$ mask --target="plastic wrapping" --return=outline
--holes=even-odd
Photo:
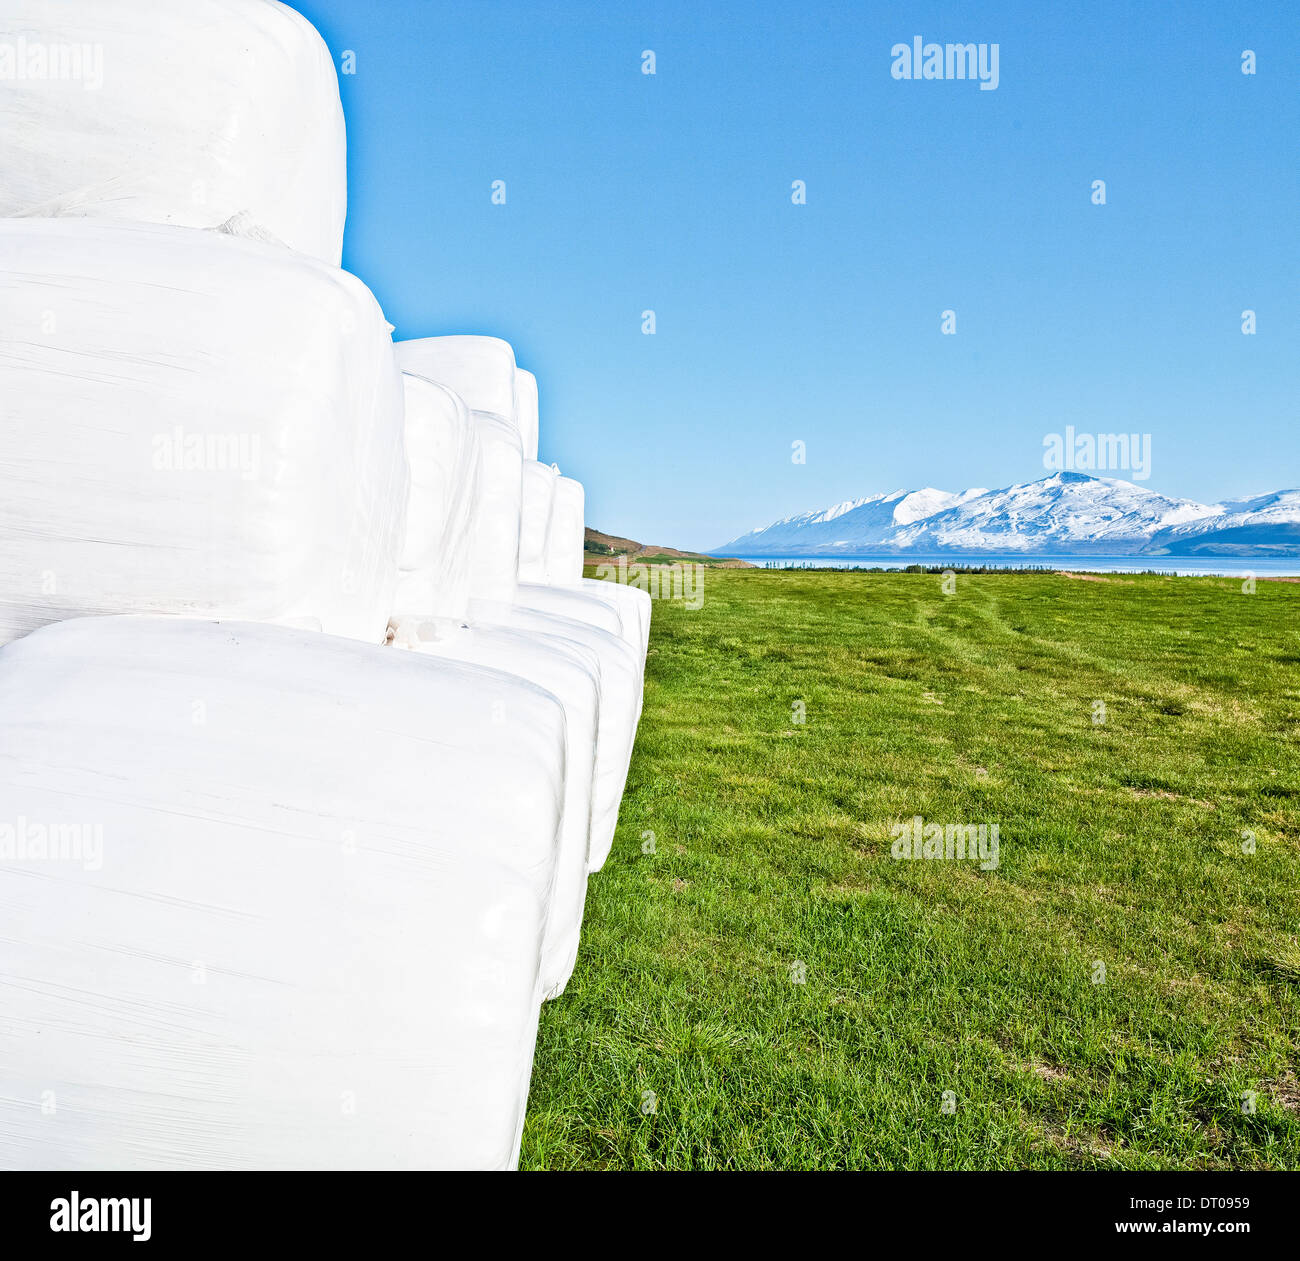
[[[599,660],[601,685],[588,864],[588,871],[597,872],[607,859],[614,837],[640,712],[642,667],[634,651],[617,634],[585,621],[515,603],[474,602],[470,610],[476,624],[508,627],[538,635],[554,635],[577,641],[594,652]],[[600,613],[606,607],[596,602],[581,599],[556,605],[574,612]]]
[[[535,606],[553,603],[557,598],[556,593],[568,593],[593,602],[612,612],[618,619],[617,634],[634,656],[637,666],[635,685],[635,722],[639,722],[643,701],[644,672],[648,639],[649,595],[640,589],[596,580],[584,581],[564,587],[551,587],[539,590],[530,586],[520,588],[519,600]],[[642,637],[643,617],[647,639]]]
[[[447,497],[446,485],[458,481],[474,490],[467,549],[473,558],[475,587],[511,599],[519,546],[520,465],[516,430],[498,417],[465,412],[458,396],[407,374],[407,434],[413,469],[410,525],[405,558],[411,565],[392,626],[395,644],[436,656],[474,661],[506,670],[550,690],[564,704],[568,730],[564,821],[556,893],[543,961],[543,982],[548,998],[562,991],[574,966],[585,893],[587,858],[591,850],[592,793],[595,770],[597,717],[603,695],[599,653],[567,636],[463,623],[467,608],[456,619],[439,614],[447,593],[434,565],[435,557],[453,554],[465,544],[447,530],[437,505]],[[453,442],[432,442],[430,432],[452,423],[460,415],[482,461],[477,478]],[[509,538],[501,527],[516,531]]]
[[[581,580],[584,560],[585,536],[584,516],[585,510],[585,494],[581,484],[573,479],[561,476],[556,479],[547,539],[547,567],[548,581],[552,584],[576,584]]]
[[[231,223],[338,266],[346,212],[346,138],[336,72],[329,50],[309,22],[288,6],[266,0],[6,0],[0,7],[0,45],[13,53],[0,96],[0,217],[94,217],[212,229]]]
[[[504,670],[547,690],[563,704],[566,722],[565,790],[555,886],[542,954],[541,974],[544,997],[553,998],[562,993],[575,966],[586,893],[587,863],[591,847],[592,799],[602,675],[597,650],[568,635],[538,633],[535,628],[516,629],[430,620],[418,625],[414,650],[437,658],[474,663]],[[500,715],[508,723],[514,716],[508,709]]]
[[[494,337],[470,335],[454,335],[398,342],[398,354],[403,370],[443,384],[458,394],[470,410],[494,415],[517,427],[516,370],[514,353],[509,343]]]
[[[411,491],[395,608],[398,615],[463,617],[469,596],[472,534],[479,472],[480,451],[476,426],[462,400],[447,388],[404,373],[406,447],[411,470]]]
[[[532,372],[517,368],[515,383],[517,418],[525,460],[537,461],[539,444],[539,412],[538,381]]]
[[[521,606],[563,617],[568,617],[606,631],[620,639],[625,639],[622,612],[612,601],[588,592],[576,584],[564,587],[538,584],[519,584],[515,594],[515,602]]]
[[[637,652],[644,668],[647,653],[652,611],[652,602],[648,592],[638,587],[599,579],[584,579],[578,584],[577,589],[608,603],[619,612],[623,637]]]
[[[500,672],[286,628],[167,618],[81,620],[47,628],[0,651],[0,986],[7,997],[0,1027],[0,1167],[50,1169],[508,1168],[516,1164],[537,1024],[541,949],[556,862],[564,763],[564,715],[554,696]]]
[[[519,561],[519,582],[544,584],[548,581],[547,562],[547,543],[555,486],[558,475],[556,468],[525,459],[523,465],[523,477]]]
[[[513,599],[517,583],[519,566],[523,468],[517,428],[512,424],[490,413],[473,412],[473,418],[479,450],[479,473],[471,523],[469,585],[470,599],[507,600]]]
[[[353,277],[310,258],[246,240],[185,229],[84,220],[0,220],[0,436],[0,643],[62,618],[107,613],[177,613],[288,622],[381,644],[392,607],[407,502],[402,386],[387,325],[370,291]]]

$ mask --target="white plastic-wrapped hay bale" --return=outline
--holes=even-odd
[[[508,600],[513,598],[518,580],[523,474],[523,465],[517,430],[513,424],[489,413],[472,412],[479,452],[479,473],[471,526],[469,588],[471,599]]]
[[[407,454],[411,472],[410,498],[395,608],[398,617],[463,617],[468,604],[480,449],[475,423],[460,397],[447,388],[408,373],[402,375],[405,388],[405,427]]]
[[[0,1167],[48,1169],[506,1168],[516,1164],[536,1030],[541,949],[556,860],[564,759],[564,714],[554,696],[499,672],[280,627],[167,618],[108,618],[52,626],[0,651],[0,834],[1,986],[7,996],[0,1028]]]
[[[547,544],[551,512],[558,473],[554,466],[545,465],[533,460],[524,459],[519,558],[519,581],[525,583],[547,583]]]
[[[523,369],[517,369],[515,385],[517,416],[525,460],[538,460],[539,436],[539,400],[537,379],[533,373]]]
[[[521,519],[523,507],[523,452],[516,418],[514,353],[508,343],[496,338],[465,335],[397,342],[397,359],[404,372],[441,385],[459,395],[472,415],[479,460],[469,540],[469,582],[471,599],[510,601],[519,573]]]
[[[585,494],[582,484],[571,478],[561,476],[556,479],[548,530],[547,547],[547,573],[549,583],[559,585],[579,583],[582,577],[585,543]]]
[[[268,0],[56,0],[6,0],[0,7],[0,72],[9,62],[0,97],[0,217],[96,217],[211,229],[232,222],[335,265],[340,262],[346,206],[346,139],[336,71],[329,51],[312,25],[289,6]]]
[[[616,633],[593,626],[590,622],[521,605],[477,602],[471,610],[475,625],[510,627],[538,637],[556,636],[579,643],[594,653],[600,665],[600,691],[591,823],[587,860],[588,872],[598,871],[604,864],[612,847],[640,711],[642,667],[634,652]],[[590,605],[580,601],[569,608],[584,613]]]
[[[494,415],[514,425],[518,422],[515,355],[509,343],[494,337],[471,335],[453,335],[397,342],[399,359],[403,370],[440,383],[457,393],[472,411]]]
[[[546,999],[562,994],[576,962],[585,900],[592,820],[592,800],[602,679],[598,653],[572,636],[484,625],[468,626],[445,620],[428,620],[418,625],[413,649],[425,655],[497,668],[535,684],[556,697],[564,707],[566,734],[565,783],[555,883],[542,953],[541,986]],[[515,715],[503,709],[501,718],[509,723]]]
[[[63,618],[108,613],[175,613],[294,623],[381,644],[392,607],[407,499],[402,387],[388,327],[371,293],[356,278],[313,259],[259,243],[179,228],[88,220],[0,220],[0,387],[5,423],[0,429],[0,644]]]

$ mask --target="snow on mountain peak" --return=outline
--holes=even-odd
[[[927,487],[921,490],[904,494],[895,507],[893,518],[895,525],[907,525],[949,508],[959,505],[988,492],[982,488],[953,493]]]

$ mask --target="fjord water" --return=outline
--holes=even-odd
[[[894,554],[885,555],[794,557],[752,556],[736,554],[737,558],[763,568],[851,568],[901,570],[913,565],[957,569],[963,566],[1103,573],[1155,572],[1181,576],[1276,577],[1300,576],[1300,557],[1222,557],[1204,558],[1136,556],[1106,557],[1007,553],[937,554]]]

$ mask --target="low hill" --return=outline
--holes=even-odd
[[[588,527],[585,532],[585,557],[588,563],[599,563],[624,557],[631,563],[669,563],[684,561],[720,568],[755,567],[747,562],[732,558],[722,558],[656,545],[647,545],[619,536],[612,536]]]

